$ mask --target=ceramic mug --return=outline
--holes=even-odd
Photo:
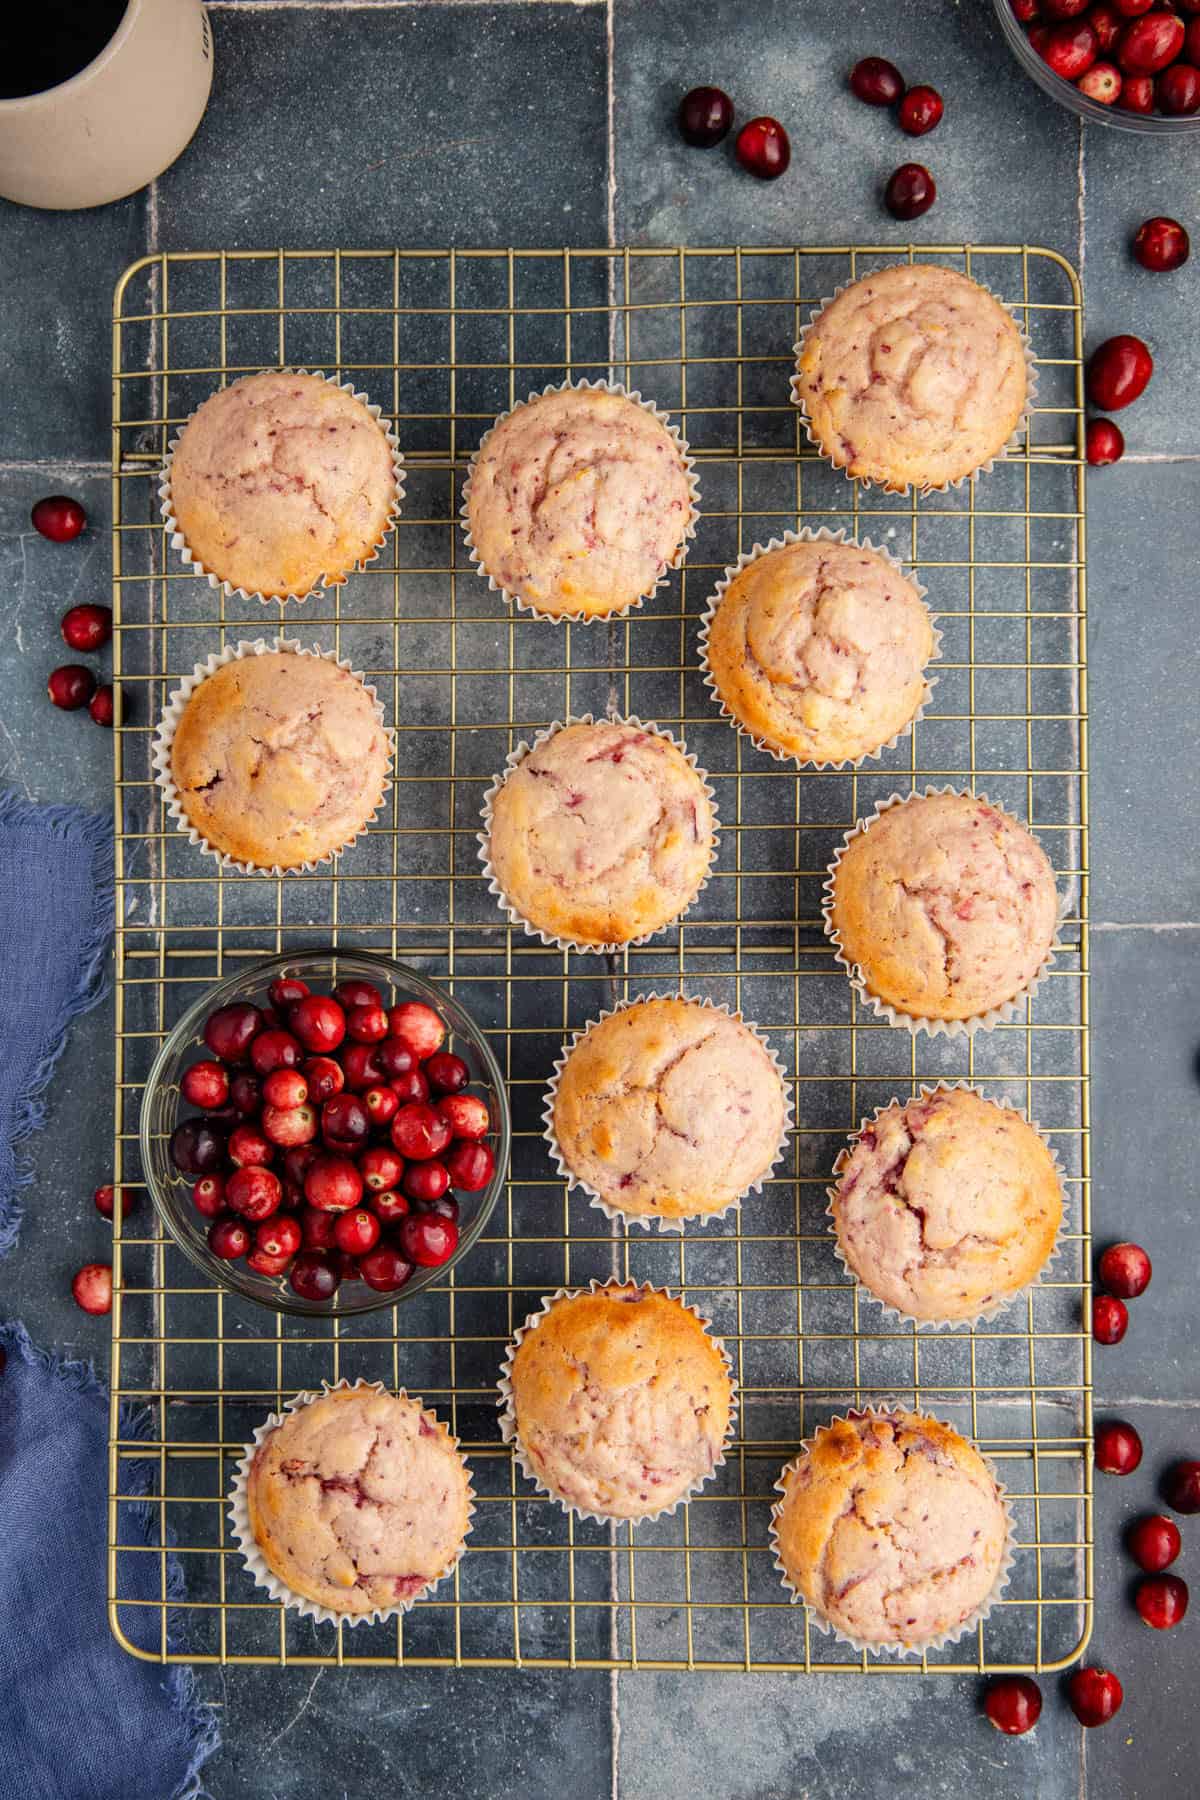
[[[194,135],[212,88],[212,35],[201,0],[130,0],[113,37],[90,63],[61,84],[28,96],[0,99],[0,196],[26,205],[55,209],[87,208],[116,200],[145,186],[176,159]]]

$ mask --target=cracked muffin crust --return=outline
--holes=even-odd
[[[763,1043],[748,1026],[728,1013],[682,998],[653,998],[637,1001],[592,1025],[569,1053],[553,1088],[550,1127],[560,1160],[573,1177],[610,1208],[627,1216],[672,1221],[706,1217],[724,1210],[769,1174],[779,1157],[789,1114],[783,1080]]]
[[[939,488],[972,474],[1004,448],[1027,409],[1029,377],[1024,344],[1013,316],[988,291],[959,272],[936,265],[893,265],[852,283],[825,306],[809,325],[799,344],[792,396],[804,409],[814,442],[834,467],[896,493],[913,486]]]
[[[320,583],[335,584],[384,540],[398,491],[393,456],[386,432],[367,407],[349,391],[318,375],[268,371],[245,377],[210,396],[186,423],[169,465],[170,508],[187,547],[210,574],[247,592],[273,598],[304,597]]]
[[[472,1497],[468,1469],[445,1425],[415,1400],[363,1385],[329,1392],[293,1410],[261,1440],[253,1456],[246,1485],[247,1510],[253,1537],[270,1571],[294,1594],[337,1613],[353,1615],[408,1605],[454,1565],[468,1531]]]
[[[652,592],[663,575],[682,561],[687,534],[695,513],[691,475],[677,439],[645,403],[603,390],[580,387],[560,389],[530,398],[497,423],[484,440],[470,474],[465,513],[468,531],[479,566],[504,591],[543,615],[611,616]]]
[[[786,1582],[823,1620],[857,1645],[920,1647],[969,1623],[990,1599],[1005,1566],[1009,1531],[1006,1508],[996,1481],[974,1445],[941,1422],[914,1412],[856,1413],[819,1430],[801,1455],[785,1468],[777,1485],[783,1496],[773,1509],[772,1539]]]
[[[935,649],[934,627],[915,587],[885,557],[859,544],[828,539],[792,541],[763,551],[735,573],[720,598],[709,625],[703,659],[721,703],[760,745],[807,763],[851,761],[874,754],[911,722],[930,694],[924,671]]]
[[[184,818],[211,848],[257,868],[290,868],[329,856],[352,840],[376,811],[385,786],[390,748],[370,693],[355,675],[323,656],[286,649],[239,656],[217,668],[196,686],[182,708],[170,745],[170,773]]]
[[[1035,979],[1051,951],[1057,926],[1058,900],[1053,869],[1039,843],[1024,827],[971,793],[930,792],[887,807],[848,839],[833,868],[825,921],[848,964],[857,966],[868,994],[918,1023],[925,1020],[965,1022],[1019,996]]]
[[[643,1519],[663,1512],[708,1478],[721,1460],[732,1411],[733,1384],[720,1346],[679,1299],[646,1286],[615,1284],[552,1299],[548,1311],[529,1322],[510,1356],[505,1387],[507,1434],[514,1434],[533,1478],[566,1506],[608,1518]]]
[[[715,849],[715,815],[704,780],[682,750],[669,737],[627,720],[569,722],[527,752],[503,779],[490,801],[480,848],[506,904],[533,928],[555,939],[592,946],[622,944],[660,930],[686,910],[704,884]]]
[[[840,1177],[830,1205],[839,1245],[849,1270],[878,1298],[906,1316],[925,1321],[967,1321],[1019,1292],[1036,1278],[1052,1253],[1062,1215],[1062,1188],[1054,1160],[1044,1140],[1021,1116],[968,1088],[940,1088],[907,1102],[896,1100],[867,1123],[834,1166]]]

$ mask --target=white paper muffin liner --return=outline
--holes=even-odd
[[[625,1281],[613,1277],[602,1282],[594,1278],[584,1288],[561,1287],[543,1298],[536,1310],[515,1331],[504,1358],[498,1383],[501,1436],[504,1442],[512,1446],[515,1460],[523,1473],[543,1495],[580,1520],[594,1520],[603,1525],[642,1525],[672,1515],[701,1491],[724,1465],[735,1437],[738,1408],[738,1391],[732,1358],[723,1340],[715,1335],[710,1319],[669,1289],[646,1281]],[[710,1470],[695,1481],[669,1505],[636,1517],[599,1513],[580,1508],[548,1487],[528,1460],[518,1434],[512,1386],[512,1374],[516,1354],[526,1334],[538,1328],[557,1303],[587,1294],[631,1287],[666,1297],[688,1312],[701,1324],[711,1344],[719,1352],[730,1382],[730,1413],[723,1445]]]
[[[709,999],[652,992],[639,994],[605,1010],[573,1033],[555,1062],[543,1109],[544,1137],[559,1175],[566,1181],[568,1192],[577,1188],[588,1195],[591,1205],[612,1222],[681,1234],[687,1226],[705,1226],[739,1208],[746,1197],[760,1192],[786,1153],[794,1123],[794,1110],[789,1079],[776,1053],[758,1027],[727,1006],[718,1004]],[[681,999],[723,1014],[743,1025],[761,1044],[779,1076],[784,1099],[784,1123],[778,1147],[767,1170],[748,1187],[718,1210],[676,1217],[626,1212],[605,1199],[598,1191],[573,1172],[566,1159],[554,1129],[554,1112],[559,1082],[570,1056],[587,1035],[606,1019],[652,1000]]]
[[[934,1019],[903,1013],[870,992],[862,969],[848,958],[832,919],[835,877],[841,860],[852,840],[863,834],[884,812],[938,794],[970,795],[1037,840],[1033,830],[1005,808],[989,800],[986,793],[946,786],[906,794],[894,794],[877,803],[870,818],[860,820],[845,834],[826,873],[821,910],[825,932],[835,947],[835,961],[843,968],[860,1000],[882,1019],[915,1035],[922,1030],[933,1036],[970,1036],[979,1030],[988,1031],[1018,1015],[1025,1002],[1035,996],[1057,953],[1063,949],[1057,933],[1070,904],[1070,890],[1064,895],[1059,886],[1057,872],[1052,870],[1059,898],[1055,933],[1042,961],[1031,980],[1006,1001],[964,1019]]]
[[[1021,340],[1027,371],[1027,387],[1024,407],[1010,436],[992,456],[961,477],[939,483],[906,484],[898,486],[852,475],[846,467],[835,462],[817,436],[799,391],[799,360],[807,337],[823,313],[840,295],[869,276],[841,284],[828,296],[817,304],[793,347],[796,368],[790,380],[791,401],[799,408],[806,437],[828,465],[843,474],[850,483],[858,482],[865,491],[876,485],[884,492],[904,495],[915,485],[923,496],[931,492],[945,492],[992,470],[998,460],[1004,460],[1020,449],[1022,439],[1028,439],[1037,394],[1038,380],[1037,364],[1030,336],[1014,310],[973,274],[967,278],[990,295],[1014,321]],[[896,263],[887,267],[909,267],[908,263]],[[924,263],[915,266],[949,266]]]
[[[716,797],[707,774],[682,740],[653,721],[644,721],[635,715],[598,716],[588,713],[564,717],[539,731],[528,744],[523,740],[507,755],[503,771],[497,774],[485,794],[481,816],[484,830],[476,834],[480,859],[489,890],[511,922],[549,947],[600,955],[616,953],[628,947],[641,945],[675,926],[685,918],[711,880],[719,850],[720,823],[716,806]],[[713,840],[707,873],[688,902],[677,914],[650,932],[619,941],[592,943],[552,935],[533,924],[516,908],[500,884],[490,859],[490,841],[495,800],[511,773],[528,756],[568,726],[594,724],[628,726],[672,743],[699,778],[711,808]]]
[[[463,1555],[475,1510],[469,1463],[462,1459],[467,1475],[467,1527],[464,1538],[444,1570],[417,1593],[386,1608],[377,1608],[361,1613],[348,1613],[325,1607],[295,1593],[268,1566],[258,1546],[250,1521],[247,1494],[249,1477],[257,1450],[269,1434],[283,1423],[287,1415],[332,1392],[351,1389],[393,1394],[382,1382],[350,1381],[343,1379],[334,1384],[322,1381],[322,1394],[304,1390],[286,1403],[281,1413],[271,1413],[255,1431],[238,1462],[227,1511],[232,1539],[257,1585],[265,1589],[274,1600],[301,1615],[317,1621],[350,1626],[378,1622],[409,1612],[418,1601],[427,1597],[455,1570]],[[448,1446],[458,1453],[459,1442],[438,1417],[422,1400],[401,1388],[394,1391],[394,1397],[411,1402],[438,1428]]]
[[[1005,1484],[999,1478],[993,1464],[974,1441],[935,1415],[897,1402],[886,1401],[839,1414],[803,1441],[801,1451],[784,1465],[773,1487],[782,1497],[772,1504],[769,1543],[774,1555],[774,1565],[792,1604],[805,1605],[812,1625],[850,1647],[857,1655],[908,1657],[918,1657],[951,1645],[985,1621],[1007,1586],[1014,1560],[1015,1523]],[[839,1421],[890,1417],[900,1412],[942,1424],[969,1443],[980,1457],[993,1480],[1005,1512],[1008,1527],[1004,1554],[995,1579],[981,1606],[958,1625],[937,1636],[914,1644],[880,1643],[859,1640],[837,1626],[807,1600],[790,1579],[779,1548],[777,1526],[786,1492],[785,1480],[824,1433]]]
[[[271,641],[262,639],[229,644],[197,665],[170,695],[154,735],[152,757],[155,779],[165,798],[169,815],[190,843],[215,859],[222,868],[246,874],[264,874],[276,877],[311,872],[330,862],[355,843],[380,814],[386,800],[395,756],[395,740],[374,687],[345,659],[314,645],[306,650],[299,641],[280,636]],[[277,653],[286,652],[325,659],[353,675],[370,697],[375,715],[387,739],[388,757],[378,802],[353,836],[321,858],[285,867],[278,865],[267,866],[240,861],[210,844],[188,819],[171,771],[171,748],[178,723],[193,692],[221,666],[247,656]]]
[[[729,585],[745,567],[771,552],[801,542],[826,542],[842,544],[867,551],[887,562],[915,591],[923,605],[928,592],[890,549],[867,538],[857,538],[843,528],[836,531],[823,527],[816,529],[787,530],[764,544],[757,542],[724,571],[707,603],[698,640],[700,668],[704,682],[720,711],[738,733],[780,763],[791,763],[801,769],[836,770],[860,767],[865,761],[877,759],[911,733],[928,708],[937,677],[928,673],[930,665],[941,658],[942,634],[936,623],[937,615],[926,606],[933,632],[933,648],[925,666],[924,693],[917,710],[908,721],[876,749],[864,752],[857,759],[823,760],[805,758],[755,734],[726,704],[708,660],[710,629]]]
[[[161,518],[169,533],[171,547],[179,553],[182,563],[194,573],[205,576],[210,587],[220,587],[228,597],[265,605],[301,603],[313,597],[318,591],[342,585],[351,573],[357,573],[376,559],[399,518],[405,490],[405,467],[396,432],[384,418],[382,409],[349,381],[339,381],[321,371],[289,367],[259,372],[315,377],[349,393],[362,404],[383,430],[390,448],[394,482],[394,492],[383,529],[371,550],[363,555],[348,569],[337,574],[323,577],[317,586],[304,593],[277,596],[251,592],[220,577],[207,568],[188,546],[174,512],[171,488],[171,472],[174,456],[181,438],[195,412],[191,414],[168,444],[168,458],[159,478],[158,489]]]
[[[1017,1117],[1036,1133],[1049,1155],[1057,1177],[1064,1207],[1049,1253],[1034,1277],[1017,1289],[985,1305],[969,1316],[954,1318],[919,1318],[880,1298],[850,1266],[837,1233],[834,1202],[840,1182],[835,1181],[826,1190],[829,1202],[825,1215],[831,1219],[832,1251],[850,1280],[859,1288],[861,1296],[898,1324],[932,1331],[962,1327],[973,1328],[1026,1297],[1039,1287],[1061,1255],[1066,1196],[1065,1171],[1057,1153],[1036,1121],[1029,1119],[1020,1108],[992,1098],[968,1080],[939,1080],[931,1085],[922,1083],[915,1098],[925,1099],[944,1091],[965,1090]],[[893,1105],[910,1103],[899,1095],[864,1117],[834,1161],[832,1172],[836,1178],[842,1174],[863,1132]]]
[[[626,616],[642,607],[646,599],[668,583],[670,573],[682,566],[699,522],[699,482],[687,441],[667,413],[636,391],[606,378],[565,381],[528,394],[525,400],[499,414],[471,457],[461,496],[460,515],[465,543],[471,561],[490,587],[519,609],[547,622],[598,623]],[[677,552],[667,571],[647,590],[625,606],[599,613],[546,611],[496,581],[482,561],[471,535],[468,506],[472,477],[484,449],[494,431],[523,406],[546,395],[581,390],[602,391],[625,398],[646,410],[667,430],[678,450],[687,472],[690,511]]]

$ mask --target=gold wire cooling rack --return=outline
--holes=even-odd
[[[766,1544],[772,1483],[805,1434],[845,1407],[891,1396],[950,1418],[994,1457],[1013,1498],[1020,1549],[1003,1603],[959,1644],[900,1665],[910,1670],[1058,1669],[1079,1655],[1090,1631],[1092,1584],[1088,1247],[1087,805],[1081,292],[1074,270],[1055,252],[1024,245],[909,248],[217,251],[144,257],[117,284],[113,328],[114,677],[125,698],[116,734],[116,1181],[137,1185],[139,1096],[156,1049],[187,1003],[243,962],[302,947],[375,948],[447,983],[487,1031],[509,1085],[515,1127],[511,1177],[488,1233],[454,1278],[402,1306],[338,1324],[281,1317],[205,1285],[143,1206],[115,1234],[108,1586],[113,1630],[135,1655],[186,1662],[873,1671],[895,1662],[848,1652],[787,1603]],[[927,784],[972,784],[1031,821],[1070,894],[1063,953],[1022,1019],[970,1040],[908,1036],[860,1009],[820,930],[819,883],[841,832],[888,793]],[[253,1586],[229,1540],[225,1509],[234,1461],[264,1413],[322,1379],[364,1375],[423,1393],[464,1441],[480,1498],[471,1545],[455,1576],[399,1623],[338,1629],[295,1619]],[[540,1133],[543,1089],[565,1034],[620,998],[656,988],[732,1002],[765,1029],[793,1081],[797,1124],[789,1164],[737,1217],[665,1237],[611,1229],[553,1175]],[[575,1521],[532,1492],[499,1439],[493,1389],[508,1335],[548,1290],[617,1272],[671,1285],[708,1314],[733,1351],[742,1400],[736,1447],[715,1481],[674,1516],[636,1529]],[[555,717],[613,707],[683,733],[716,787],[722,825],[719,871],[684,923],[612,959],[551,951],[509,927],[484,887],[473,841],[484,788],[515,743]],[[754,750],[718,716],[695,671],[698,619],[718,573],[744,549],[802,521],[870,535],[914,564],[945,633],[932,707],[909,739],[858,771],[797,773]],[[466,461],[496,413],[549,382],[612,375],[679,416],[699,467],[703,517],[685,569],[638,612],[610,625],[553,623],[510,611],[468,564],[456,519]],[[831,1254],[824,1187],[837,1150],[864,1113],[922,1082],[961,1076],[1022,1107],[1047,1130],[1068,1174],[1062,1252],[1039,1289],[978,1329],[915,1333],[862,1299]],[[150,767],[151,733],[172,684],[224,641],[269,636],[278,628],[349,657],[376,684],[400,739],[390,811],[329,871],[277,880],[217,873],[167,819]],[[217,384],[280,363],[346,375],[395,417],[410,473],[403,517],[379,562],[307,604],[245,608],[183,569],[157,517],[156,478],[172,433]],[[962,267],[1015,306],[1040,360],[1039,400],[1026,443],[988,475],[942,495],[895,498],[851,484],[813,457],[787,393],[792,344],[812,302],[898,256]],[[152,1544],[139,1549],[129,1479],[148,1462]],[[133,1558],[151,1558],[157,1597],[133,1603]],[[149,1408],[148,1436],[122,1435],[124,1403]],[[168,1543],[183,1565],[184,1593],[168,1592]]]

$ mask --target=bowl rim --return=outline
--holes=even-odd
[[[339,1319],[371,1313],[421,1295],[450,1274],[479,1241],[506,1183],[511,1143],[511,1113],[505,1080],[486,1035],[458,997],[402,962],[372,950],[311,947],[250,962],[205,991],[177,1019],[160,1046],[143,1087],[139,1121],[139,1146],[143,1177],[157,1215],[178,1248],[215,1286],[274,1312],[313,1319]],[[346,1306],[335,1303],[343,1290],[340,1284],[332,1304],[308,1301],[290,1293],[258,1293],[234,1279],[237,1263],[224,1264],[191,1241],[176,1224],[170,1201],[160,1193],[152,1146],[151,1101],[166,1086],[165,1068],[197,1034],[205,1018],[251,979],[264,987],[272,977],[313,962],[356,964],[385,972],[395,986],[410,985],[415,994],[444,1014],[447,1001],[462,1015],[479,1055],[499,1101],[495,1172],[468,1229],[463,1231],[452,1257],[436,1267],[419,1270],[399,1289],[380,1291],[364,1287],[364,1298]]]
[[[1012,11],[1008,0],[992,0],[1003,35],[1018,61],[1038,86],[1052,98],[1084,120],[1111,128],[1144,134],[1165,136],[1173,133],[1200,130],[1200,112],[1179,115],[1134,113],[1118,106],[1105,106],[1093,100],[1048,66],[1033,47]]]

